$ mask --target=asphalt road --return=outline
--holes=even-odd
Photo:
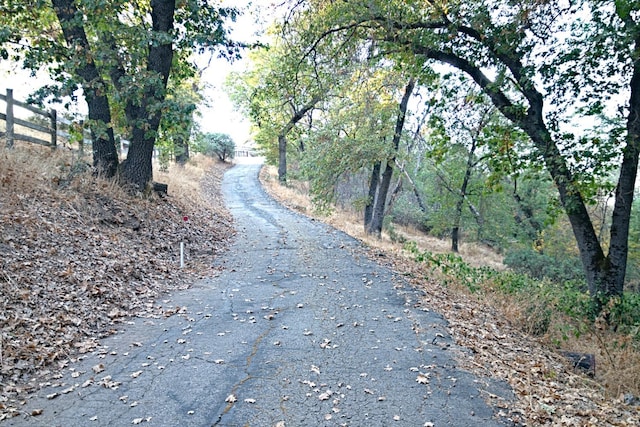
[[[456,367],[455,356],[464,357],[465,351],[452,344],[442,317],[419,303],[420,295],[387,269],[366,258],[360,245],[348,236],[322,224],[284,209],[265,194],[256,180],[260,165],[238,165],[227,172],[222,186],[226,202],[236,221],[238,236],[227,255],[216,261],[223,269],[221,276],[201,281],[188,290],[167,296],[163,302],[167,307],[182,307],[179,313],[163,319],[133,319],[124,331],[102,341],[103,349],[68,367],[56,387],[46,388],[25,406],[25,412],[42,409],[41,415],[16,417],[3,423],[12,426],[258,426],[499,426],[507,423],[495,417],[495,410],[484,402],[490,392],[507,396],[511,393],[506,385],[477,377]]]

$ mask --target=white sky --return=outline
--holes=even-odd
[[[241,71],[248,65],[244,59],[230,64],[225,60],[215,57],[211,61],[210,65],[204,72],[202,78],[207,87],[205,94],[208,105],[202,105],[199,109],[201,116],[198,120],[202,132],[217,132],[229,134],[237,145],[243,145],[250,140],[249,122],[239,113],[235,111],[229,98],[223,90],[224,81],[230,71]],[[260,33],[273,18],[272,1],[268,0],[241,0],[234,2],[234,6],[241,8],[249,4],[249,9],[243,14],[233,26],[232,39],[249,43],[254,42],[260,39]],[[46,72],[41,72],[35,77],[30,76],[31,71],[23,70],[20,65],[6,61],[0,60],[0,93],[5,94],[7,88],[13,89],[15,99],[23,101],[36,89],[50,82]],[[79,104],[72,107],[72,112],[86,112],[86,104],[81,99]],[[63,108],[59,103],[51,106],[59,111]],[[15,115],[20,116],[18,109]]]
[[[251,139],[249,122],[239,113],[233,110],[233,106],[223,88],[226,77],[232,71],[241,71],[245,69],[248,62],[244,59],[231,64],[222,59],[214,58],[203,74],[203,82],[211,86],[205,92],[209,106],[202,106],[199,110],[202,116],[199,120],[202,132],[217,132],[229,134],[237,145],[242,145]],[[275,3],[269,0],[242,0],[235,2],[235,6],[240,8],[250,3],[250,9],[243,14],[233,26],[232,39],[238,41],[249,43],[260,41],[264,42],[260,34],[273,19]],[[242,56],[246,56],[246,51]]]

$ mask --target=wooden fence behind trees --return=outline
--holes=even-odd
[[[6,121],[6,127],[4,132],[0,132],[0,137],[5,137],[7,147],[13,147],[15,140],[19,140],[42,145],[49,146],[53,149],[57,148],[58,123],[57,116],[57,111],[54,109],[47,111],[40,109],[26,103],[13,99],[13,89],[7,89],[6,95],[0,94],[0,101],[5,101],[6,108],[4,113],[0,112],[0,120]],[[15,117],[14,112],[15,107],[23,108],[37,115],[42,116],[48,121],[49,125],[45,126]],[[50,139],[46,140],[33,136],[14,132],[15,124],[42,133],[50,135]]]

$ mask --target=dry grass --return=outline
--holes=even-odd
[[[198,158],[192,165],[156,174],[156,179],[170,184],[168,198],[152,194],[144,197],[132,196],[114,182],[94,177],[84,162],[77,162],[76,154],[68,149],[51,150],[41,146],[16,144],[14,150],[0,148],[0,310],[0,420],[19,414],[26,395],[55,375],[56,369],[97,346],[99,338],[116,331],[119,324],[129,317],[154,317],[173,314],[176,310],[157,301],[167,291],[188,287],[196,278],[213,274],[212,259],[226,248],[226,242],[233,233],[230,217],[222,205],[219,186],[225,167]],[[186,242],[186,267],[179,269],[179,241]],[[184,223],[183,216],[189,216],[188,224]]]
[[[625,404],[625,393],[640,397],[640,353],[630,338],[596,326],[587,327],[560,315],[551,318],[546,335],[535,338],[529,333],[546,313],[541,313],[547,308],[542,300],[536,305],[535,296],[509,296],[504,293],[487,289],[482,292],[471,293],[466,284],[448,280],[446,287],[442,283],[446,278],[422,264],[416,264],[385,232],[381,241],[366,235],[363,230],[362,219],[354,213],[333,211],[329,216],[315,214],[304,185],[298,183],[282,186],[277,183],[275,167],[264,167],[261,176],[263,184],[272,196],[290,208],[324,221],[362,241],[374,251],[386,254],[383,259],[425,291],[425,302],[443,314],[449,321],[452,334],[459,344],[472,350],[473,357],[469,359],[468,353],[460,363],[480,376],[487,375],[510,382],[518,401],[511,405],[512,418],[526,425],[565,425],[569,426],[602,425],[640,425],[640,408]],[[500,255],[480,245],[463,244],[460,254],[465,262],[473,266],[487,266],[499,270],[505,269]],[[573,373],[569,362],[555,352],[556,346],[576,352],[596,354],[597,365],[595,381],[581,374]],[[427,236],[408,228],[395,226],[396,231],[408,240],[415,241],[420,250],[435,253],[450,253],[450,242]]]
[[[316,217],[356,238],[371,247],[397,254],[402,254],[402,243],[393,240],[387,231],[383,231],[381,240],[366,234],[364,230],[361,214],[354,212],[333,210],[330,214],[325,214],[315,211],[311,200],[308,194],[308,187],[305,183],[293,182],[283,186],[278,183],[276,167],[271,166],[264,166],[260,176],[262,182],[272,196],[289,208],[304,214]],[[504,269],[501,255],[484,246],[471,243],[461,243],[460,254],[466,262],[473,266],[488,266],[500,270]],[[396,234],[410,241],[415,241],[421,250],[436,253],[450,253],[450,241],[436,238],[422,233],[414,228],[395,225]]]

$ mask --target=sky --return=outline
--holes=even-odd
[[[237,145],[242,145],[251,140],[249,122],[238,112],[234,110],[232,103],[222,87],[230,71],[243,71],[248,65],[248,61],[244,58],[231,64],[222,59],[214,58],[209,66],[204,72],[202,77],[204,82],[209,86],[205,93],[209,106],[202,106],[199,110],[202,115],[199,121],[202,132],[216,132],[229,134]],[[233,2],[238,7],[246,6],[250,3],[249,10],[242,15],[232,27],[231,38],[236,41],[251,43],[259,40],[263,41],[261,34],[272,19],[273,13],[272,1],[266,0],[257,0],[249,1],[245,0]]]
[[[208,105],[202,105],[198,108],[202,116],[198,119],[201,132],[216,132],[229,134],[237,145],[243,145],[251,139],[249,122],[239,112],[235,111],[229,98],[223,90],[225,79],[230,71],[242,71],[247,67],[248,62],[245,58],[230,64],[223,59],[214,57],[203,73],[202,79],[206,86],[205,95]],[[248,7],[247,11],[233,24],[231,38],[236,41],[251,42],[259,40],[261,33],[272,19],[272,0],[240,0],[233,3],[238,8]],[[7,88],[13,89],[15,99],[23,101],[36,89],[50,82],[46,73],[42,72],[33,77],[30,71],[23,70],[20,65],[0,59],[0,93],[5,94]],[[71,108],[72,112],[86,113],[86,104],[81,102]],[[59,103],[51,106],[59,111],[63,108]],[[208,56],[201,61],[206,64]],[[21,116],[20,112],[16,109],[16,115]]]

